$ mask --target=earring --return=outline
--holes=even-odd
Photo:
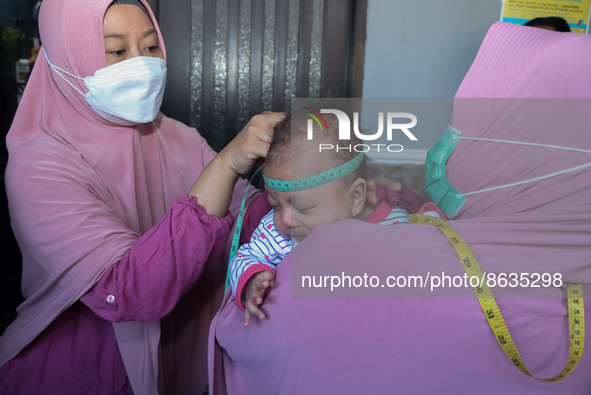
[[[355,218],[356,214],[353,208],[352,210],[352,217]]]

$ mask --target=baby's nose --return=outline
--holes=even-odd
[[[292,227],[292,223],[291,210],[289,209],[284,209],[286,210],[282,210],[281,216],[281,220],[283,224],[287,231]]]

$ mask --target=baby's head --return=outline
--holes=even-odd
[[[353,150],[341,149],[319,150],[319,144],[345,147],[353,147],[362,142],[355,137],[348,141],[338,141],[338,120],[326,116],[327,128],[313,125],[313,139],[308,141],[306,119],[296,119],[289,115],[276,125],[263,172],[269,202],[274,211],[274,223],[278,230],[285,236],[301,241],[316,226],[358,216],[364,208],[366,193],[366,173],[368,165],[366,157]],[[332,180],[317,186],[307,187],[320,179]],[[337,170],[328,176],[323,172]],[[276,181],[289,181],[289,183],[281,183]]]

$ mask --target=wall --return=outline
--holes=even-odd
[[[438,107],[437,115],[426,119],[417,114],[418,122],[417,127],[421,124],[425,127],[417,136],[419,141],[410,145],[405,144],[405,152],[396,155],[378,156],[380,160],[396,163],[421,163],[428,148],[438,139],[451,118],[451,100],[470,66],[489,27],[500,18],[502,4],[501,0],[448,0],[444,1],[422,0],[368,0],[367,32],[363,98],[429,98],[430,105]],[[441,111],[442,105],[447,111]]]

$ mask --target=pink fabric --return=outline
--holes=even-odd
[[[244,216],[240,238],[240,245],[248,243],[252,234],[259,224],[262,218],[272,209],[268,202],[267,193],[264,191],[257,195],[256,199],[253,199],[252,204],[248,205],[247,215]]]
[[[111,322],[158,320],[171,312],[181,297],[203,272],[211,257],[221,255],[231,219],[229,215],[221,219],[207,215],[203,208],[197,205],[195,198],[189,198],[185,195],[176,202],[159,224],[141,237],[120,261],[110,266],[99,281],[81,299],[92,311],[76,303],[59,316],[21,353],[0,369],[0,386],[8,393],[30,394],[35,393],[102,393],[121,390],[123,384],[131,390],[117,344]],[[153,255],[161,256],[158,261],[151,259]]]
[[[363,219],[366,223],[367,222],[375,224],[378,224],[383,220],[391,213],[393,206],[391,206],[387,203],[385,202],[381,202],[379,206],[375,211],[365,218]]]
[[[111,322],[134,321],[152,321],[161,319],[172,311],[178,301],[199,278],[212,258],[221,256],[232,219],[230,215],[223,218],[219,218],[208,215],[202,207],[198,206],[194,197],[189,198],[185,195],[175,203],[159,224],[141,237],[121,260],[108,268],[100,280],[81,300],[90,307],[94,313]],[[155,255],[161,256],[157,261],[151,259]]]
[[[346,289],[302,288],[302,275],[378,274],[400,276],[461,275],[465,272],[448,239],[437,229],[424,225],[382,227],[351,220],[316,228],[277,268],[275,284],[265,300],[266,321],[253,320],[246,329],[230,295],[226,294],[223,304],[210,329],[210,390],[215,393],[467,393],[477,392],[511,394],[589,394],[591,390],[591,353],[588,338],[580,364],[566,379],[555,383],[541,383],[515,369],[498,344],[471,289],[448,288],[434,293],[427,288],[354,287]],[[491,27],[474,62],[457,93],[454,103],[452,124],[466,136],[507,139],[559,145],[591,150],[591,37],[583,34],[557,33],[498,22]],[[468,196],[466,205],[450,223],[471,247],[483,271],[490,273],[559,273],[562,281],[583,283],[586,300],[586,334],[591,333],[591,266],[588,261],[591,254],[591,173],[588,167],[572,173],[514,187]],[[569,344],[565,288],[522,290],[494,287],[494,293],[514,341],[528,369],[539,378],[555,377],[567,364]],[[448,164],[448,179],[463,193],[540,176],[589,162],[589,154],[495,143],[460,141]]]
[[[424,214],[429,212],[433,212],[438,214],[441,218],[447,221],[447,218],[436,204],[432,202],[426,202],[417,213],[425,215]]]
[[[407,189],[403,189],[399,192],[395,192],[385,187],[379,187],[375,189],[378,201],[388,202],[392,207],[396,205],[405,210],[410,214],[418,212],[418,211],[424,203],[423,199],[415,192]]]
[[[0,368],[0,386],[2,394],[89,394],[133,394],[119,350],[111,322],[106,321],[91,311],[87,306],[80,302],[76,302],[51,323],[35,340],[24,348],[17,356]]]
[[[35,65],[7,138],[9,154],[6,181],[13,228],[23,255],[23,279],[22,290],[25,300],[18,309],[18,316],[0,339],[0,367],[14,357],[58,317],[91,289],[112,265],[122,259],[136,242],[161,220],[177,199],[187,192],[195,178],[216,154],[196,131],[159,113],[153,122],[132,127],[120,127],[103,120],[68,83],[51,70],[43,55]],[[225,262],[218,262],[196,286],[191,288],[166,320],[120,322],[112,325],[133,391],[140,394],[157,394],[157,376],[169,374],[159,369],[159,363],[174,370],[174,382],[189,388],[203,388],[206,378],[203,354],[208,323],[220,302]],[[73,0],[45,0],[41,6],[39,24],[44,49],[53,64],[80,77],[94,75],[95,71],[106,66],[102,27],[103,16],[111,0],[84,2]],[[236,214],[245,188],[245,182],[239,182],[229,211]],[[87,92],[82,81],[67,77],[81,92]],[[158,27],[155,23],[164,53],[164,45]],[[196,279],[191,277],[185,280],[187,286]],[[195,254],[202,252],[189,245]],[[166,298],[166,293],[153,296]],[[160,262],[157,254],[153,264]]]

